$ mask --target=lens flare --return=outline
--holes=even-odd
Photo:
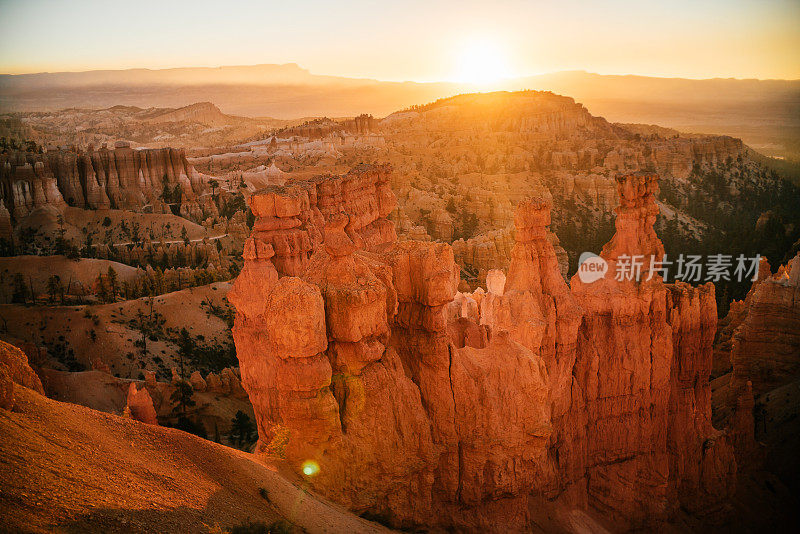
[[[311,477],[315,476],[319,472],[320,468],[317,462],[313,460],[307,460],[302,464],[301,469],[304,475]]]

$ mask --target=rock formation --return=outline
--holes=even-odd
[[[131,418],[147,424],[157,425],[157,415],[154,407],[152,398],[146,388],[138,389],[135,383],[131,383],[127,395],[127,399],[125,411]]]
[[[574,278],[571,291],[561,274],[555,249],[548,238],[551,200],[543,198],[520,202],[515,217],[515,240],[507,278],[497,270],[487,278],[489,292],[458,293],[459,273],[449,244],[393,240],[394,231],[370,232],[364,228],[384,228],[392,198],[373,194],[373,177],[381,170],[363,166],[350,175],[315,179],[291,188],[258,192],[249,201],[258,218],[245,247],[245,266],[228,297],[237,310],[234,333],[244,386],[254,406],[259,432],[259,452],[284,456],[317,490],[353,510],[384,516],[395,526],[431,526],[492,531],[530,528],[537,515],[534,498],[595,511],[617,528],[657,528],[683,508],[704,517],[720,511],[734,483],[735,463],[727,437],[711,427],[709,376],[715,325],[713,286],[668,285],[646,268],[641,281],[607,278],[587,285]],[[622,205],[617,211],[617,233],[601,254],[613,267],[625,253],[660,259],[664,250],[654,231],[656,176],[623,174],[617,182]],[[344,189],[340,184],[348,180],[365,185]],[[347,195],[319,194],[341,188]]]
[[[502,230],[494,230],[466,240],[460,239],[452,243],[453,251],[458,264],[467,266],[475,271],[474,279],[469,280],[471,286],[475,287],[484,279],[491,269],[507,269],[511,261],[513,248],[515,243],[515,230],[513,226]],[[560,245],[558,237],[554,233],[547,231],[547,239],[552,245],[556,254],[559,270],[562,276],[566,278],[569,266],[566,252]]]
[[[663,248],[653,229],[658,209],[653,201],[658,179],[653,175],[622,175],[617,178],[620,206],[616,211],[616,234],[599,255],[609,263],[605,278],[584,284],[577,274],[572,280],[572,291],[585,312],[574,373],[580,394],[578,406],[586,406],[573,415],[587,414],[585,463],[589,506],[606,511],[621,524],[633,528],[652,528],[675,512],[677,505],[707,514],[722,503],[732,489],[735,464],[728,439],[712,428],[709,379],[716,319],[712,285],[694,289],[681,284],[668,286],[651,266],[663,259]],[[618,267],[624,256],[642,256],[642,266],[639,276],[617,280]]]
[[[252,408],[241,386],[237,369],[226,368],[217,373],[209,373],[204,377],[194,372],[190,381],[194,389],[193,398],[195,405],[185,407],[183,413],[176,410],[175,392],[177,386],[170,381],[158,381],[154,372],[144,371],[144,380],[135,380],[120,378],[98,371],[70,372],[44,368],[41,373],[45,394],[50,398],[87,407],[91,409],[134,419],[147,424],[158,425],[160,420],[168,426],[174,425],[177,417],[185,417],[195,423],[210,436],[218,435],[228,443],[235,446],[237,442],[231,439],[232,417],[239,409],[253,419]],[[201,383],[211,384],[204,389],[195,389],[199,379]]]
[[[757,414],[754,409],[757,403],[761,410],[774,391],[796,382],[800,371],[800,254],[784,266],[780,266],[775,274],[770,273],[769,264],[762,257],[757,278],[743,302],[733,302],[728,315],[724,320],[726,327],[716,339],[714,368],[725,373],[714,381],[717,386],[714,392],[714,418],[717,425],[726,427],[734,443],[737,459],[747,461],[759,456],[754,426],[760,424],[763,433],[777,431],[778,425],[769,424],[763,412]],[[774,443],[769,443],[766,450],[767,457],[776,458]],[[797,471],[783,471],[782,477],[789,477]],[[773,442],[775,438],[768,436],[767,442]],[[782,409],[792,409],[787,403]]]
[[[369,251],[375,251],[396,240],[394,225],[386,219],[395,206],[395,197],[389,185],[389,168],[385,166],[364,166],[355,168],[345,175],[322,177],[302,182],[296,181],[286,186],[270,186],[254,194],[250,203],[251,210],[257,218],[252,236],[272,246],[275,256],[273,262],[280,275],[300,275],[304,270],[312,251],[320,247],[322,240],[322,229],[326,221],[340,213],[349,213],[353,216],[348,225],[364,240],[364,248]]]
[[[210,215],[216,215],[216,208],[209,198],[200,196],[207,187],[204,177],[187,161],[183,150],[169,148],[134,150],[126,142],[118,142],[112,151],[105,147],[95,150],[91,147],[85,152],[66,150],[54,150],[41,154],[25,153],[3,154],[0,158],[0,196],[11,215],[17,220],[38,208],[46,205],[58,207],[68,205],[90,209],[116,208],[141,211],[146,208],[151,211],[169,213],[169,203],[179,203],[184,216],[199,221]],[[165,191],[169,192],[169,199],[162,196]]]
[[[748,381],[752,383],[753,393],[759,395],[795,379],[800,373],[800,253],[787,264],[780,267],[775,275],[759,272],[759,281],[754,284],[744,303],[743,319],[734,332],[730,356],[732,367],[731,387],[741,391]]]
[[[44,391],[40,379],[29,365],[27,355],[20,348],[0,340],[0,409],[12,409],[15,403],[14,388],[16,384],[33,390],[43,395]]]
[[[39,377],[31,368],[28,362],[28,357],[25,352],[15,346],[0,340],[0,366],[4,367],[11,381],[33,390],[44,395],[44,391]]]
[[[191,375],[189,381],[194,391],[205,391],[207,388],[207,384],[205,380],[199,371],[194,371]]]
[[[713,284],[709,283],[695,288],[679,281],[674,284],[667,284],[667,322],[672,330],[672,356],[670,372],[669,414],[667,432],[667,446],[669,453],[668,510],[673,515],[679,507],[701,517],[708,516],[719,521],[726,511],[728,500],[735,490],[737,463],[732,457],[736,446],[733,435],[723,433],[712,426],[711,390],[709,380],[713,363],[713,345],[717,316]]]

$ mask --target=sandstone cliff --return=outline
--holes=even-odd
[[[800,373],[800,253],[785,266],[781,266],[775,275],[759,272],[760,280],[754,284],[744,303],[743,318],[733,335],[730,357],[732,368],[731,386],[735,389],[742,389],[747,381],[751,381],[754,395],[759,395],[794,380]]]
[[[800,367],[800,254],[784,266],[780,266],[775,274],[770,273],[768,262],[762,259],[757,277],[743,302],[734,302],[725,321],[726,327],[716,339],[714,368],[721,372],[728,371],[714,381],[714,419],[716,424],[727,427],[734,441],[737,459],[758,468],[764,464],[790,485],[797,478],[798,469],[793,451],[786,450],[786,444],[796,443],[792,425],[798,410],[797,397],[785,392],[796,390]]]
[[[352,214],[348,226],[363,239],[363,248],[369,251],[381,249],[385,244],[395,242],[396,236],[394,226],[387,218],[395,206],[396,199],[389,185],[389,166],[360,166],[341,176],[324,176],[305,181],[295,181],[285,186],[271,186],[254,194],[250,201],[251,210],[257,218],[253,231],[253,237],[273,247],[275,269],[282,275],[299,275],[304,271],[311,253],[322,245],[322,232],[325,222],[341,213]]]
[[[216,207],[209,196],[202,196],[207,188],[206,179],[189,164],[182,149],[155,149],[133,150],[128,143],[118,142],[113,150],[104,146],[96,151],[91,147],[85,152],[66,150],[49,150],[43,154],[23,153],[3,154],[0,158],[0,196],[11,215],[18,220],[37,208],[48,206],[58,207],[68,205],[89,209],[109,208],[168,213],[170,204],[177,207],[183,216],[199,221],[210,215],[216,215]],[[170,192],[164,199],[164,191]]]
[[[252,401],[258,422],[260,452],[283,455],[316,489],[356,511],[384,515],[396,526],[424,525],[489,530],[530,528],[536,517],[531,498],[587,510],[615,528],[657,528],[683,509],[703,517],[721,512],[735,481],[735,463],[727,437],[711,426],[709,377],[716,320],[712,288],[665,285],[657,275],[641,282],[614,280],[612,276],[589,285],[574,279],[571,291],[560,273],[557,255],[548,237],[550,201],[545,198],[520,203],[515,218],[516,231],[508,277],[492,270],[487,291],[458,294],[459,274],[450,245],[393,240],[393,232],[364,232],[371,225],[383,227],[392,198],[375,199],[372,179],[337,198],[338,208],[320,201],[314,191],[339,189],[342,177],[328,177],[290,189],[262,191],[250,199],[258,219],[245,248],[245,266],[228,297],[237,309],[234,333],[244,386]],[[649,175],[622,175],[617,182],[622,205],[617,211],[617,233],[601,254],[613,266],[621,254],[640,254],[660,260],[664,250],[653,229],[657,178]],[[376,170],[364,166],[355,176],[375,176]],[[325,205],[325,216],[313,209]]]

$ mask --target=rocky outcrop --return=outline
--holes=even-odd
[[[732,369],[731,354],[736,332],[745,320],[753,298],[755,286],[772,276],[771,269],[767,258],[761,257],[751,288],[744,300],[738,301],[731,301],[727,315],[719,320],[714,346],[714,358],[712,370],[712,376],[717,377],[729,373]]]
[[[731,491],[735,466],[728,438],[711,427],[709,379],[716,314],[712,286],[694,289],[682,285],[668,286],[651,266],[663,258],[663,247],[652,229],[658,210],[654,202],[658,177],[651,175],[623,175],[617,178],[621,206],[617,208],[616,233],[600,254],[609,263],[606,277],[586,284],[576,275],[572,280],[572,291],[586,313],[580,332],[575,370],[580,405],[585,405],[587,415],[585,464],[589,505],[607,513],[627,528],[651,528],[674,514],[677,505],[707,514],[719,507]],[[626,257],[641,256],[642,270],[631,279],[617,279],[618,266]]]
[[[515,239],[507,277],[500,271],[491,271],[486,290],[458,294],[459,272],[451,246],[442,243],[382,240],[376,245],[364,228],[375,223],[373,202],[344,202],[317,218],[310,186],[261,192],[250,199],[258,219],[245,247],[245,266],[228,297],[237,310],[234,332],[243,384],[255,408],[261,454],[282,453],[316,490],[358,512],[383,515],[396,527],[420,525],[488,531],[530,529],[540,513],[532,499],[555,501],[597,513],[618,529],[657,528],[676,514],[679,507],[704,518],[720,511],[733,485],[735,466],[728,437],[711,426],[709,378],[716,321],[712,287],[669,286],[646,268],[642,280],[614,280],[615,265],[625,253],[660,259],[664,250],[654,231],[656,176],[627,174],[618,179],[617,233],[601,254],[613,275],[590,284],[574,279],[571,292],[560,272],[556,251],[548,238],[551,201],[545,197],[520,202],[515,217]],[[314,181],[314,192],[338,187],[340,176]]]
[[[480,302],[480,323],[488,325],[492,337],[507,335],[533,353],[544,367],[545,395],[541,401],[551,428],[545,447],[549,459],[546,476],[540,478],[535,485],[536,490],[550,496],[563,495],[575,505],[585,505],[585,499],[576,490],[584,475],[575,447],[579,443],[576,434],[577,428],[566,419],[572,403],[573,369],[575,365],[577,334],[583,312],[570,292],[561,272],[556,252],[549,238],[551,200],[544,198],[533,198],[519,203],[515,217],[515,245],[513,249],[507,278],[498,271],[490,271],[487,277],[487,291],[484,295],[480,288],[472,296]]]
[[[434,455],[429,426],[420,403],[419,392],[405,375],[396,351],[386,347],[389,315],[395,313],[396,299],[384,281],[390,276],[387,268],[373,270],[369,260],[354,253],[363,242],[355,227],[356,217],[337,215],[324,227],[325,245],[316,251],[303,278],[278,276],[268,253],[250,259],[228,298],[238,309],[234,333],[244,386],[254,406],[259,432],[259,451],[273,453],[273,443],[288,429],[289,437],[285,455],[292,464],[319,472],[316,483],[320,489],[336,490],[341,502],[356,510],[372,509],[382,513],[396,512],[401,521],[421,522],[430,517],[430,493]],[[271,250],[271,246],[252,237],[255,249]],[[254,277],[256,268],[264,273]]]
[[[596,207],[603,212],[610,212],[616,205],[618,201],[615,181],[613,178],[595,174],[573,174],[565,172],[560,172],[556,174],[558,182],[563,183],[563,191],[554,193],[561,193],[568,198],[574,198],[583,200],[587,203]]]
[[[743,319],[734,332],[730,355],[732,367],[731,387],[740,391],[748,381],[752,383],[753,393],[757,396],[792,381],[800,374],[800,253],[788,265],[780,267],[775,275],[760,273],[761,280],[753,285],[745,300]]]
[[[134,150],[126,142],[118,142],[112,151],[105,147],[95,150],[91,147],[85,152],[70,150],[54,150],[41,154],[26,153],[4,154],[0,157],[0,191],[4,204],[14,218],[19,219],[39,207],[48,206],[60,207],[66,205],[89,209],[105,209],[109,208],[170,213],[170,206],[199,222],[209,215],[218,215],[215,204],[202,195],[208,188],[205,178],[187,161],[183,150],[169,148]]]
[[[312,252],[321,246],[323,229],[326,222],[341,213],[351,213],[350,228],[363,240],[365,250],[375,251],[396,240],[394,226],[387,218],[395,206],[396,199],[389,185],[389,168],[385,166],[360,166],[341,176],[323,176],[285,186],[271,186],[253,194],[250,203],[251,210],[257,218],[252,236],[271,246],[275,255],[274,264],[279,274],[296,276],[303,272]]]
[[[513,226],[500,230],[494,230],[466,240],[460,239],[452,243],[452,247],[457,263],[470,271],[464,274],[469,278],[470,285],[475,288],[485,278],[491,269],[507,269],[512,259],[512,252],[515,242],[515,230]],[[566,251],[560,245],[558,237],[554,233],[547,231],[547,239],[553,247],[556,255],[559,271],[562,277],[566,278],[569,265]]]
[[[131,418],[146,424],[157,425],[157,416],[151,396],[146,388],[138,389],[135,383],[131,383],[127,395],[126,407],[124,413]]]
[[[547,474],[546,443],[550,434],[546,371],[541,358],[499,333],[486,348],[464,347],[455,350],[449,343],[445,307],[455,295],[459,275],[450,248],[445,244],[401,242],[378,257],[357,252],[363,244],[352,215],[338,215],[330,220],[324,229],[324,245],[314,253],[302,277],[257,277],[274,281],[266,299],[252,299],[253,278],[246,270],[228,297],[238,310],[234,333],[244,384],[256,409],[260,433],[259,451],[269,452],[272,441],[285,427],[290,436],[285,456],[298,467],[312,460],[319,470],[313,485],[351,508],[389,515],[400,524],[438,523],[441,512],[454,519],[456,509],[466,508],[466,516],[461,520],[446,519],[444,523],[466,527],[482,520],[488,526],[499,517],[487,514],[483,502],[493,502],[503,518]],[[504,398],[500,413],[486,413],[482,406],[496,404]],[[512,521],[523,521],[527,515],[523,510]],[[496,449],[486,449],[486,442],[499,443]],[[253,269],[263,264],[253,260]]]
[[[713,284],[709,283],[695,288],[681,282],[667,285],[667,321],[672,330],[672,357],[670,369],[670,388],[667,439],[669,459],[668,501],[671,505],[670,514],[675,514],[679,507],[698,516],[709,516],[719,521],[726,511],[726,507],[735,490],[737,465],[733,455],[736,445],[729,435],[715,429],[712,425],[711,387],[709,382],[713,361],[713,347],[717,318]]]
[[[26,387],[44,395],[44,391],[39,377],[28,364],[28,357],[20,348],[0,340],[0,408],[9,410],[13,408],[15,403],[14,388],[16,384]]]
[[[775,391],[788,387],[797,380],[800,367],[800,255],[784,266],[780,266],[775,274],[771,274],[768,263],[762,258],[757,277],[743,302],[733,302],[728,315],[724,320],[725,327],[717,338],[714,353],[714,366],[717,371],[728,372],[715,380],[714,403],[714,419],[717,424],[726,427],[733,441],[737,458],[751,467],[757,467],[762,463],[764,454],[774,463],[779,458],[785,457],[785,453],[776,453],[775,438],[771,432],[779,432],[781,424],[769,424],[763,408]],[[756,425],[760,425],[761,433],[768,444],[765,451],[756,441]],[[780,476],[791,478],[796,471],[784,470]],[[787,400],[781,410],[792,411]]]
[[[203,378],[199,371],[194,371],[191,375],[189,381],[194,391],[206,391],[207,387],[207,382]]]
[[[25,153],[0,154],[0,192],[5,207],[13,218],[21,218],[37,207],[48,205],[59,207],[66,205],[54,175],[49,167],[42,161],[27,158]]]
[[[14,405],[14,383],[4,365],[0,369],[0,409],[11,410]]]
[[[503,278],[494,270],[487,277],[487,293],[481,300],[481,323],[489,325],[492,332],[507,332],[515,340],[541,358],[547,369],[547,402],[555,431],[550,446],[556,449],[565,443],[565,417],[571,403],[572,374],[575,361],[577,334],[583,312],[572,295],[562,275],[555,250],[548,238],[549,232],[551,203],[543,197],[520,202],[515,217],[515,243],[507,277]],[[566,487],[578,474],[561,472],[561,483]]]
[[[44,391],[39,377],[30,366],[28,362],[28,357],[25,352],[15,346],[0,340],[0,366],[4,367],[11,381],[18,384],[33,390],[44,395]]]
[[[13,239],[13,228],[10,214],[7,208],[4,203],[0,202],[0,239],[5,239],[7,243],[11,243]]]

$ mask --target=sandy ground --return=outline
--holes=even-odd
[[[89,370],[93,359],[100,358],[109,366],[112,373],[124,377],[137,378],[142,369],[159,370],[153,362],[154,357],[162,358],[168,368],[176,365],[177,345],[161,340],[147,342],[148,357],[140,357],[142,350],[133,344],[141,338],[141,332],[130,327],[129,320],[135,319],[138,311],[149,314],[149,299],[142,298],[111,304],[75,306],[40,306],[0,305],[0,328],[2,334],[42,346],[61,343],[74,350],[77,361]],[[160,295],[154,298],[153,309],[165,318],[165,327],[179,330],[185,327],[193,337],[204,336],[204,343],[227,340],[230,334],[227,324],[221,319],[209,313],[202,303],[209,300],[220,307],[230,287],[228,281],[211,284]],[[128,358],[128,354],[134,354],[134,360]],[[138,363],[144,361],[144,368]]]
[[[131,383],[136,383],[138,389],[146,388],[150,394],[157,415],[169,421],[173,421],[175,404],[170,398],[175,389],[171,382],[159,382],[154,385],[148,385],[143,381],[116,378],[99,370],[79,372],[68,372],[49,369],[42,369],[39,374],[46,394],[51,399],[76,404],[111,414],[121,415],[127,404],[127,394]],[[242,411],[255,421],[254,411],[247,395],[242,392],[225,393],[206,390],[193,392],[192,399],[196,404],[187,409],[188,416],[194,421],[203,425],[210,440],[215,437],[215,427],[222,443],[229,443],[232,420],[238,411]]]
[[[0,257],[0,302],[6,303],[10,302],[13,292],[13,281],[15,273],[22,273],[27,284],[32,284],[39,298],[47,293],[47,281],[53,275],[58,275],[66,294],[84,294],[91,289],[99,274],[107,274],[109,267],[113,268],[117,273],[120,285],[123,281],[131,281],[136,277],[137,269],[128,265],[108,260],[87,258],[72,260],[60,255],[55,256],[26,256]]]
[[[152,228],[156,240],[180,239],[182,228],[186,228],[188,238],[193,239],[203,238],[208,233],[205,228],[182,217],[169,214],[157,214],[137,213],[132,211],[111,209],[95,210],[86,210],[74,207],[55,208],[51,206],[45,206],[34,211],[20,221],[14,230],[18,236],[23,228],[30,227],[36,229],[40,235],[47,235],[54,239],[59,233],[58,215],[62,214],[65,237],[81,248],[85,242],[84,229],[95,235],[94,243],[103,243],[106,231],[110,230],[112,241],[121,243],[130,241],[130,238],[121,231],[121,224],[123,220],[128,226],[138,222],[141,236],[142,240]],[[104,227],[103,222],[107,216],[110,224]]]
[[[387,531],[311,494],[279,475],[277,466],[262,463],[251,455],[209,442],[177,430],[146,425],[135,421],[48,399],[20,386],[15,386],[17,405],[13,412],[0,409],[0,508],[2,517],[0,532],[208,532],[215,528],[225,529],[251,521],[270,523],[283,517],[307,532],[352,534]]]

